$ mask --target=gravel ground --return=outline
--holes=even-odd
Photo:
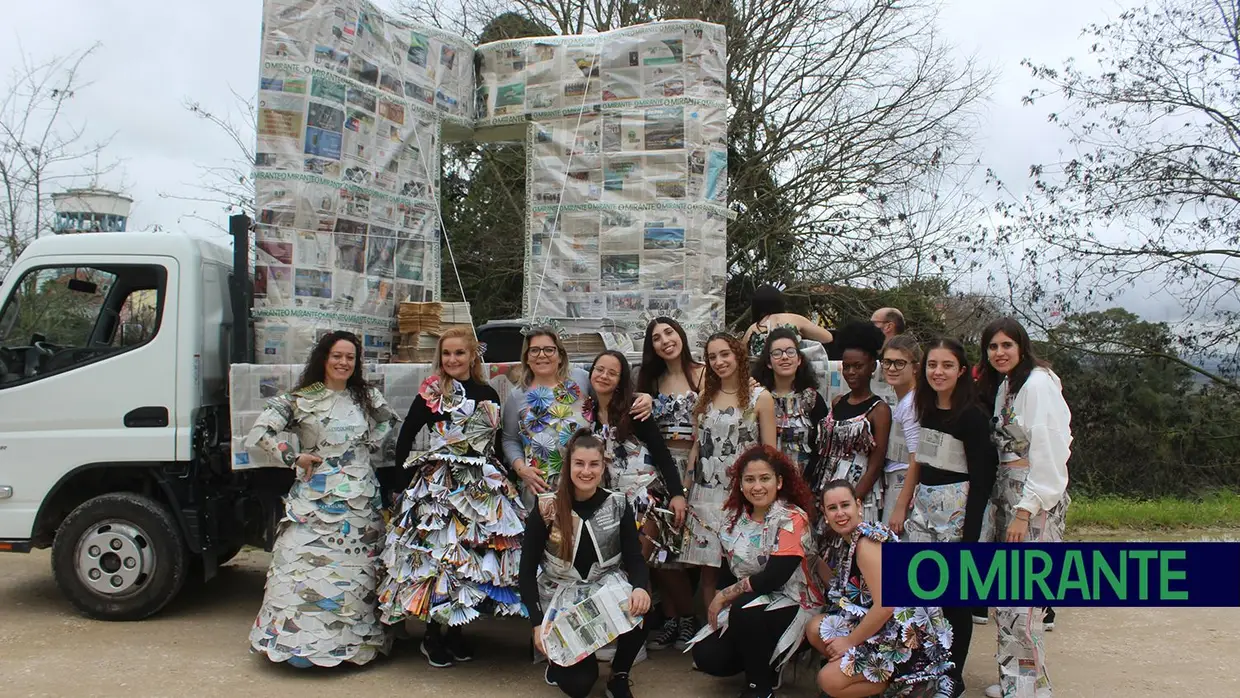
[[[267,554],[244,552],[210,583],[190,590],[156,617],[137,623],[102,623],[79,617],[59,593],[52,578],[47,550],[28,555],[0,554],[0,679],[6,696],[290,696],[382,695],[514,698],[561,695],[541,681],[541,670],[526,661],[528,627],[519,620],[487,620],[469,631],[479,647],[479,660],[448,669],[429,669],[413,643],[398,643],[391,656],[367,667],[298,671],[248,654],[247,632],[261,598]],[[1056,629],[1047,635],[1048,655],[1058,697],[1137,698],[1143,696],[1183,696],[1229,698],[1240,696],[1240,672],[1235,671],[1240,641],[1240,609],[1064,609],[1058,613]],[[736,696],[741,686],[735,681],[717,680],[692,671],[687,656],[663,650],[634,670],[636,696]],[[966,674],[970,696],[978,696],[995,675],[993,625],[977,626]],[[813,680],[805,673],[779,695],[789,698],[814,697]]]

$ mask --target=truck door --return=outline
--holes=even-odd
[[[85,256],[35,258],[9,272],[12,285],[0,308],[0,539],[29,539],[41,502],[58,481],[74,470],[111,464],[169,462],[175,459],[178,264],[173,257]]]

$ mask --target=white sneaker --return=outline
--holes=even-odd
[[[973,623],[979,625],[983,625],[987,624],[989,619],[988,616],[984,616],[972,615],[971,617]]]
[[[985,698],[1002,698],[1002,692],[1000,684],[994,684],[987,687],[984,691]]]

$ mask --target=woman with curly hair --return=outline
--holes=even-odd
[[[397,468],[388,468],[401,495],[394,506],[383,557],[386,572],[379,596],[384,622],[393,625],[411,619],[426,621],[428,627],[420,650],[432,667],[447,667],[473,659],[473,649],[463,636],[462,627],[483,614],[507,616],[523,615],[516,578],[524,513],[517,492],[496,455],[500,421],[499,394],[484,381],[479,343],[470,327],[453,327],[439,336],[432,374],[423,382],[401,429],[396,448]],[[429,430],[430,450],[410,455],[415,437],[424,428]],[[496,561],[499,577],[489,576],[482,567],[488,556]]]
[[[389,650],[391,637],[379,620],[376,605],[377,570],[384,529],[381,488],[370,459],[399,421],[378,390],[364,382],[359,359],[362,355],[361,341],[351,332],[338,331],[325,334],[314,347],[295,390],[271,399],[246,438],[247,449],[261,449],[298,474],[285,500],[285,513],[278,526],[263,601],[250,634],[252,650],[296,667],[335,666],[345,661],[363,665]]]
[[[702,567],[701,583],[704,605],[709,606],[715,592],[716,574],[722,562],[719,534],[723,522],[722,506],[729,491],[730,479],[729,470],[740,453],[753,444],[776,445],[774,403],[767,390],[750,386],[748,360],[739,341],[728,333],[715,333],[706,342],[706,367],[703,390],[695,410],[695,441],[691,451],[688,478],[690,515],[680,561]]]
[[[725,562],[718,579],[719,590],[707,610],[709,627],[702,630],[693,647],[694,665],[700,670],[718,677],[732,676],[743,671],[748,685],[742,698],[765,698],[772,696],[781,668],[799,645],[806,626],[823,605],[821,593],[812,585],[811,564],[813,545],[809,513],[814,500],[797,467],[786,456],[771,446],[755,445],[746,450],[735,463],[728,498],[723,507],[725,524],[720,536]]]
[[[882,479],[892,421],[891,410],[882,397],[873,393],[871,384],[884,340],[882,331],[869,322],[852,322],[837,332],[836,344],[841,350],[841,374],[850,391],[835,398],[826,417],[819,426],[819,449],[821,460],[809,483],[816,495],[821,493],[826,483],[835,479],[845,479],[852,483],[864,503],[866,520],[880,521],[882,512]]]
[[[964,692],[947,674],[952,667],[950,652],[953,642],[952,629],[938,607],[889,607],[882,604],[882,544],[896,541],[895,535],[883,524],[862,519],[863,504],[851,482],[837,479],[827,483],[822,494],[822,507],[830,531],[826,557],[822,563],[824,578],[828,580],[826,614],[815,617],[806,628],[807,641],[828,660],[818,674],[818,688],[833,698],[860,698],[879,695],[922,696],[929,698],[951,698]]]

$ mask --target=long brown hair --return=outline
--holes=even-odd
[[[1019,353],[1019,362],[1008,372],[1009,394],[1016,395],[1035,368],[1040,367],[1050,369],[1050,364],[1035,355],[1030,337],[1024,327],[1012,317],[1003,317],[989,323],[984,329],[981,335],[981,355],[978,385],[981,398],[993,408],[998,388],[1004,378],[989,361],[988,346],[995,335],[1001,332],[1009,337],[1017,344]]]
[[[442,368],[441,363],[443,348],[446,341],[452,339],[462,340],[471,356],[469,377],[473,381],[480,384],[485,382],[483,371],[483,364],[479,349],[479,344],[472,328],[468,327],[451,327],[442,333],[437,342],[435,354],[433,361],[433,369],[438,375],[441,382],[446,384],[450,378]]]
[[[930,385],[926,374],[930,351],[937,349],[946,349],[954,355],[962,371],[953,390],[950,403],[951,407],[944,421],[949,424],[954,423],[967,408],[977,405],[977,396],[970,364],[963,345],[956,339],[941,337],[925,346],[925,359],[918,373],[914,399],[918,421],[923,422],[937,407],[937,393]]]
[[[638,389],[653,396],[659,393],[658,381],[667,371],[666,361],[655,351],[653,341],[654,329],[661,324],[667,325],[673,329],[680,339],[682,346],[679,362],[683,372],[692,389],[700,388],[694,384],[694,369],[701,364],[693,360],[686,332],[676,320],[668,317],[657,317],[649,322],[646,328],[642,352],[642,358],[638,373],[637,383]]]
[[[370,385],[364,380],[362,363],[363,351],[361,340],[354,333],[346,331],[333,331],[322,336],[312,350],[298,382],[297,389],[305,388],[318,383],[324,383],[326,376],[326,363],[333,347],[339,341],[344,340],[350,342],[355,348],[354,368],[346,382],[346,386],[356,404],[360,406],[368,416],[373,415],[374,407],[369,391]]]
[[[718,332],[710,336],[704,346],[704,354],[714,341],[725,341],[735,356],[737,366],[736,373],[738,384],[737,400],[739,409],[748,408],[751,399],[750,372],[748,355],[738,338],[726,332]],[[695,408],[695,414],[704,414],[722,387],[722,380],[714,371],[708,359],[704,371],[704,385]]]
[[[603,458],[605,445],[589,428],[583,428],[576,431],[565,448],[563,464],[555,496],[555,523],[560,535],[559,550],[560,558],[564,560],[572,560],[574,532],[572,522],[574,491],[571,474],[571,457],[577,450],[588,449],[597,450]]]
[[[605,350],[595,358],[590,370],[591,376],[600,359],[606,356],[616,359],[620,367],[620,373],[616,387],[607,406],[608,417],[611,422],[612,431],[618,443],[627,441],[632,432],[630,411],[634,400],[635,393],[632,381],[632,370],[624,354],[616,350]]]

